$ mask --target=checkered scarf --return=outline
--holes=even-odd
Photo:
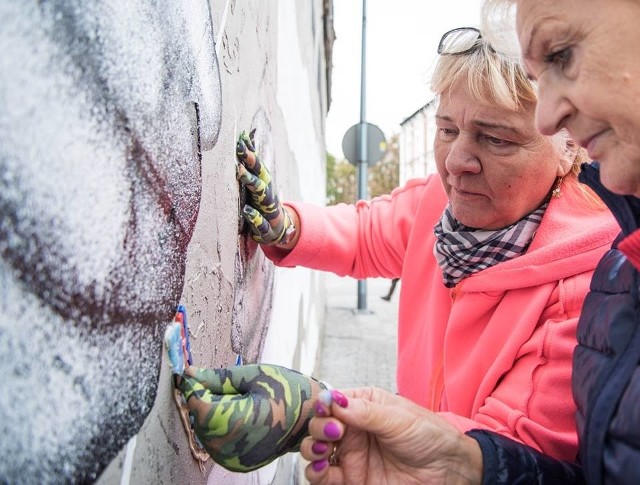
[[[546,203],[512,225],[502,229],[494,230],[481,230],[468,227],[462,224],[453,217],[450,204],[447,206],[440,220],[434,228],[436,243],[434,247],[434,254],[443,272],[444,285],[449,288],[453,287],[464,278],[472,274],[483,270],[496,264],[516,257],[524,253],[530,244],[538,228],[548,204]]]

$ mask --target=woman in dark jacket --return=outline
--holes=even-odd
[[[640,483],[640,76],[640,28],[640,0],[485,0],[485,18],[492,21],[507,7],[516,6],[517,29],[526,69],[538,84],[537,127],[546,136],[566,128],[597,163],[583,167],[582,180],[600,195],[619,222],[623,231],[601,261],[593,277],[591,291],[584,304],[578,330],[578,344],[574,356],[573,393],[576,402],[580,452],[575,463],[558,461],[497,433],[473,430],[462,439],[418,409],[410,408],[397,397],[377,390],[355,390],[327,405],[318,404],[323,418],[314,418],[309,427],[311,434],[300,450],[306,459],[317,460],[317,443],[332,442],[333,462],[339,463],[340,455],[359,449],[362,457],[355,467],[363,483],[375,476],[391,476],[406,483],[427,473],[437,482],[502,484],[521,483]],[[339,466],[315,470],[312,463],[307,469],[307,476],[314,483],[342,483],[347,475]],[[500,50],[498,36],[491,44]],[[369,460],[375,453],[381,460]],[[348,476],[358,476],[352,469]]]
[[[638,61],[640,2],[621,0],[557,0],[553,3],[536,0],[490,0],[485,3],[486,18],[506,6],[516,5],[518,35],[526,69],[538,85],[537,126],[541,133],[548,135],[564,128],[589,151],[589,157],[600,162],[583,168],[580,179],[596,191],[614,214],[622,229],[612,248],[602,259],[592,279],[591,290],[584,304],[578,328],[578,346],[574,352],[573,393],[578,409],[576,416],[580,451],[578,462],[582,469],[571,469],[570,478],[591,484],[608,483],[640,483],[640,229],[640,65]],[[561,470],[570,470],[569,466],[531,453],[524,461],[522,451],[498,437],[472,432],[481,445],[484,458],[484,481],[494,483],[506,483],[504,476],[519,477],[526,470],[537,468],[538,482],[550,482],[551,476],[563,477]],[[492,462],[485,460],[490,454],[496,459]]]
[[[573,379],[573,395],[578,407],[577,422],[579,437],[580,455],[574,464],[557,461],[530,448],[497,434],[478,430],[468,432],[479,443],[483,454],[483,483],[491,484],[530,483],[640,483],[640,283],[639,278],[640,198],[614,194],[601,184],[598,164],[584,166],[580,179],[595,190],[607,204],[622,227],[622,231],[609,252],[603,257],[592,278],[591,291],[586,298],[578,328],[578,343],[574,356]]]

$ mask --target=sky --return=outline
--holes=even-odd
[[[478,26],[481,1],[477,0],[395,0],[391,2],[380,0],[367,0],[366,89],[365,120],[381,128],[387,140],[394,133],[399,133],[401,123],[433,98],[428,82],[437,54],[437,45],[443,33],[453,28],[465,26]],[[326,123],[327,151],[339,159],[343,158],[342,139],[347,130],[360,121],[360,111],[362,0],[333,0],[335,39],[333,50],[332,99]]]

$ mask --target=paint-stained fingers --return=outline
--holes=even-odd
[[[236,146],[236,156],[239,162],[247,168],[252,173],[258,176],[266,182],[264,183],[269,183],[271,179],[270,175],[265,166],[261,163],[260,158],[256,152],[253,142],[249,136],[244,132],[242,132],[239,137]]]
[[[263,216],[270,220],[276,218],[282,211],[278,198],[274,193],[273,188],[271,183],[267,184],[262,179],[251,173],[243,165],[237,165],[238,173],[237,171],[238,180],[248,189],[252,206],[261,212]]]
[[[185,375],[190,377],[199,383],[200,385],[214,394],[237,394],[242,393],[232,383],[229,372],[232,368],[212,369],[190,366],[185,371]]]
[[[266,220],[259,211],[250,206],[246,205],[243,209],[242,215],[246,222],[253,239],[259,243],[268,243],[277,238],[269,221]]]
[[[237,178],[248,190],[254,194],[260,195],[264,194],[268,189],[269,191],[269,186],[261,179],[256,175],[250,172],[245,166],[241,164],[237,164]]]
[[[193,377],[214,394],[243,394],[261,392],[268,392],[264,386],[276,386],[286,384],[293,381],[307,382],[312,379],[296,371],[279,366],[264,364],[251,364],[224,368],[208,369],[190,367],[185,371],[186,375]]]

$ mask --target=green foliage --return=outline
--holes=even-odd
[[[357,169],[345,159],[339,161],[332,155],[327,153],[326,173],[327,177],[326,199],[327,205],[334,205],[340,203],[354,203],[357,198]],[[381,161],[368,169],[368,176],[369,198],[389,193],[399,185],[399,166],[398,135],[393,135],[387,145],[387,149]]]

